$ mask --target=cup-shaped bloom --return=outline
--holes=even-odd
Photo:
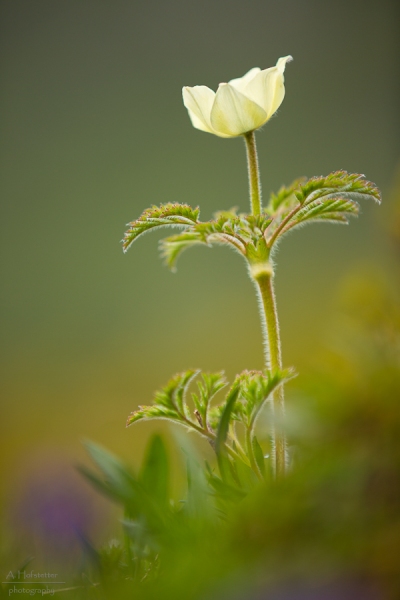
[[[236,137],[252,131],[264,125],[273,115],[282,103],[285,94],[284,79],[284,71],[287,62],[293,59],[290,55],[278,60],[276,66],[263,70],[256,68],[252,69],[242,77],[220,84],[216,93],[206,86],[183,87],[183,102],[188,111],[192,123],[195,128],[223,137]]]

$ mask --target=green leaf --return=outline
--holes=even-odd
[[[231,414],[234,408],[235,403],[239,394],[240,388],[238,382],[235,382],[230,390],[225,402],[218,427],[216,442],[216,450],[217,454],[221,452],[225,444],[229,430],[229,426],[231,418]]]
[[[274,214],[274,224],[270,227],[267,242],[270,248],[276,240],[293,228],[306,222],[325,221],[332,221],[347,224],[349,216],[356,216],[359,211],[358,201],[368,197],[379,203],[381,199],[379,190],[374,184],[366,180],[363,175],[355,174],[350,174],[345,171],[337,171],[325,177],[316,177],[304,182],[298,182],[297,188],[294,184],[290,189],[292,192],[290,204],[285,205],[285,192],[281,193],[281,201],[276,196],[271,206],[280,206],[280,210]]]
[[[295,214],[288,224],[288,228],[305,221],[324,219],[345,222],[343,223],[348,223],[348,216],[353,215],[358,215],[359,211],[359,207],[356,202],[345,198],[341,198],[335,194],[332,198],[330,194],[324,198],[320,198],[304,204],[302,208]]]
[[[105,480],[103,480],[89,470],[84,467],[79,468],[80,472],[100,491],[109,497],[120,503],[125,507],[125,511],[128,518],[144,518],[148,524],[152,529],[160,529],[163,525],[166,517],[166,513],[157,503],[152,496],[144,488],[141,483],[137,481],[132,472],[117,457],[100,446],[91,442],[86,442],[85,445],[90,455],[99,468]]]
[[[193,393],[192,398],[196,409],[200,417],[202,426],[210,426],[208,418],[208,411],[210,403],[217,393],[227,385],[227,381],[223,373],[203,374],[198,384],[198,394]]]
[[[137,410],[131,413],[128,417],[126,425],[127,427],[140,420],[144,420],[163,419],[181,422],[181,418],[174,409],[172,410],[160,405],[146,406],[141,405]]]
[[[202,520],[208,516],[213,508],[210,502],[210,496],[205,473],[200,464],[201,461],[197,451],[189,436],[183,435],[182,431],[176,430],[173,434],[178,445],[182,451],[185,457],[187,480],[187,496],[184,503],[184,510],[185,514],[195,519]]]
[[[167,453],[164,442],[158,434],[154,435],[149,444],[139,477],[139,482],[143,487],[161,506],[166,507],[169,501],[168,489],[169,487],[169,466]]]
[[[238,487],[227,483],[214,474],[207,462],[206,464],[207,472],[207,477],[209,485],[213,488],[218,498],[227,501],[236,503],[241,500],[246,496],[246,492]]]
[[[125,253],[134,241],[142,234],[156,227],[167,226],[182,226],[186,227],[197,222],[199,214],[199,208],[194,209],[187,204],[169,203],[158,207],[156,206],[146,209],[138,219],[128,224],[129,228],[124,236],[123,243],[123,249]]]
[[[123,503],[124,499],[121,495],[111,488],[109,484],[102,480],[99,476],[89,469],[82,465],[78,465],[77,469],[88,481],[94,488],[105,496],[115,501]]]
[[[139,420],[160,419],[165,419],[189,426],[196,423],[191,421],[189,410],[186,403],[186,392],[192,380],[196,377],[199,372],[198,370],[188,370],[188,371],[178,374],[167,383],[167,385],[155,394],[155,403],[151,406],[141,406],[128,417],[127,426],[128,426]]]
[[[358,174],[350,174],[343,170],[331,173],[327,176],[313,177],[299,187],[295,193],[297,198],[301,204],[311,201],[323,196],[337,193],[344,194],[358,194],[364,197],[370,197],[380,204],[381,199],[380,192],[374,183],[370,182],[364,178],[364,175]]]
[[[168,399],[171,397],[173,405],[177,407],[179,412],[189,418],[190,418],[190,413],[186,403],[186,392],[191,382],[198,374],[200,370],[188,370],[188,371],[179,375],[173,379],[167,388],[166,388]],[[156,394],[156,400],[158,397]]]
[[[163,239],[160,243],[160,253],[166,264],[172,271],[176,271],[176,263],[183,251],[196,245],[202,244],[209,246],[199,233],[190,231],[188,232],[184,232],[180,234]]]
[[[289,210],[299,202],[299,201],[296,197],[295,193],[300,187],[302,183],[306,181],[305,176],[296,180],[288,187],[282,186],[279,190],[277,194],[272,193],[268,204],[266,210],[269,213],[275,216],[278,210],[282,213],[282,210]]]
[[[133,497],[137,482],[133,475],[123,463],[114,455],[95,443],[87,441],[85,446],[91,457],[98,466],[104,477],[107,485],[113,493],[122,498],[128,499]]]
[[[248,244],[246,250],[246,255],[250,263],[263,263],[269,261],[270,254],[270,250],[267,246],[266,242],[263,236],[261,236],[254,242]]]
[[[254,403],[251,409],[250,420],[251,427],[253,430],[258,417],[262,409],[269,398],[276,388],[296,376],[295,370],[288,368],[290,369],[286,369],[271,371],[267,371],[266,374],[260,377],[257,383],[258,393],[254,398]]]
[[[263,476],[265,476],[266,471],[265,467],[265,463],[263,451],[255,435],[253,435],[252,438],[252,447],[255,460],[256,460],[257,466]]]
[[[221,416],[218,427],[215,445],[215,449],[221,474],[223,479],[229,481],[231,478],[231,472],[230,465],[225,445],[227,439],[232,412],[240,390],[239,384],[235,381],[227,397]]]
[[[176,260],[185,249],[197,244],[204,244],[208,246],[215,244],[229,245],[242,255],[246,255],[246,247],[251,243],[255,248],[259,242],[263,233],[271,222],[271,216],[265,213],[256,216],[250,215],[231,215],[229,218],[229,213],[217,213],[217,219],[205,222],[198,222],[188,227],[186,231],[180,234],[166,238],[160,242],[161,253],[170,268],[175,269]]]
[[[253,430],[260,412],[272,393],[277,387],[295,376],[295,372],[291,369],[283,369],[285,370],[264,371],[245,371],[237,377],[240,391],[239,401],[236,404],[233,410],[233,417],[242,422],[246,428]]]
[[[230,212],[215,213],[216,219],[205,222],[197,222],[188,226],[184,232],[164,239],[160,243],[161,253],[166,263],[174,271],[178,258],[184,250],[195,245],[201,244],[209,246],[216,244],[229,245],[242,255],[248,256],[250,245],[254,253],[258,253],[260,244],[266,245],[262,235],[270,224],[272,219],[271,215],[264,213],[256,216],[243,214],[237,215]]]
[[[201,244],[209,246],[216,244],[228,245],[232,247],[241,254],[245,254],[245,241],[240,237],[238,228],[233,221],[220,217],[218,221],[199,222],[190,227],[184,232],[180,234],[166,238],[160,242],[161,254],[167,264],[172,270],[176,270],[176,262],[178,258],[184,250],[195,245]],[[234,220],[239,222],[239,217]]]

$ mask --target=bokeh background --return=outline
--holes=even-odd
[[[76,542],[76,531],[97,541],[113,530],[108,504],[99,500],[75,471],[76,464],[87,461],[81,440],[92,439],[137,465],[153,425],[145,424],[125,430],[126,416],[140,403],[150,403],[153,392],[174,373],[192,367],[226,371],[230,378],[244,368],[262,368],[262,350],[255,296],[240,258],[224,248],[196,249],[183,255],[174,275],[158,260],[157,234],[145,236],[124,256],[119,242],[126,224],[152,203],[175,201],[201,206],[202,219],[210,219],[214,210],[248,206],[244,144],[240,139],[224,140],[193,129],[181,101],[181,86],[203,84],[215,89],[220,82],[242,75],[253,66],[268,67],[289,53],[295,58],[286,70],[286,97],[277,116],[257,135],[264,196],[301,175],[322,175],[338,169],[364,173],[382,189],[384,205],[363,204],[361,217],[346,228],[320,225],[296,232],[282,243],[277,258],[277,293],[282,332],[284,363],[305,372],[312,367],[322,345],[329,344],[340,287],[361,271],[392,281],[397,275],[389,232],[395,210],[393,188],[399,153],[399,76],[398,13],[394,0],[303,0],[146,0],[83,1],[15,0],[1,2],[1,109],[2,379],[1,454],[2,556],[7,570],[10,562],[34,554],[48,567],[61,543],[67,563]]]

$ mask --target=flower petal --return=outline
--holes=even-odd
[[[293,59],[290,55],[278,60],[276,66],[262,71],[254,76],[247,85],[243,93],[252,100],[261,106],[267,114],[267,120],[276,112],[283,100],[285,94],[284,81],[284,71],[287,62]]]
[[[229,137],[235,137],[260,127],[268,118],[266,112],[257,104],[238,91],[235,87],[228,84],[221,84],[218,89],[211,111],[210,122],[213,129],[217,134],[223,134]]]
[[[289,62],[293,60],[292,56],[288,55],[288,56],[280,58],[277,62],[276,67],[279,72],[277,79],[275,93],[271,108],[271,112],[269,113],[269,117],[273,115],[277,111],[283,100],[285,95],[284,78],[284,73],[287,62]]]
[[[198,129],[212,133],[215,133],[211,127],[210,118],[211,109],[215,98],[215,92],[206,86],[195,86],[193,87],[184,87],[182,91],[184,105],[188,110],[193,126]]]
[[[246,73],[243,77],[230,80],[228,85],[232,85],[236,89],[244,94],[244,90],[247,85],[255,76],[257,74],[261,71],[261,69],[257,67],[258,68],[253,68]]]
[[[188,110],[189,117],[193,126],[194,127],[202,131],[208,132],[210,133],[214,133],[214,131],[210,129],[207,125],[204,124],[204,121],[200,120],[190,109],[186,109]]]

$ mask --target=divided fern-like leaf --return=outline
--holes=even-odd
[[[194,378],[199,374],[200,370],[189,370],[173,377],[164,388],[156,392],[153,405],[141,406],[128,417],[127,426],[141,420],[164,419],[181,424],[196,431],[202,435],[209,438],[216,437],[210,424],[209,411],[210,403],[214,397],[227,383],[223,373],[202,374],[198,384],[198,392],[191,395],[194,406],[193,412],[187,403],[187,391]]]
[[[380,193],[375,184],[365,179],[364,175],[360,174],[353,174],[342,170],[331,173],[327,176],[313,177],[299,187],[295,194],[301,204],[332,193],[338,192],[352,194],[360,194],[363,196],[369,196],[379,203],[381,200]]]
[[[127,426],[128,426],[139,420],[160,419],[166,419],[184,424],[190,424],[190,415],[189,410],[186,404],[186,392],[191,382],[199,372],[195,370],[189,370],[185,372],[177,375],[169,381],[167,385],[155,394],[155,403],[150,406],[141,406],[128,417]]]
[[[237,377],[240,388],[240,397],[239,401],[236,405],[234,413],[237,420],[242,421],[247,428],[253,429],[260,412],[272,393],[277,387],[295,376],[294,370],[290,369],[261,372],[262,371],[245,371]]]
[[[270,248],[277,239],[294,227],[305,222],[320,221],[332,221],[347,224],[349,216],[358,216],[359,208],[358,200],[365,198],[370,198],[379,203],[381,199],[379,190],[374,184],[366,180],[362,174],[350,174],[345,171],[338,171],[323,177],[316,177],[304,182],[300,180],[296,182],[289,188],[283,188],[277,195],[272,197],[270,204],[270,209],[275,208],[274,220],[269,232],[267,243]],[[285,209],[280,211],[279,207]]]
[[[212,221],[197,223],[188,228],[187,231],[177,235],[168,237],[160,242],[161,253],[167,264],[174,271],[177,259],[184,250],[197,244],[204,244],[210,247],[213,243],[222,244],[228,244],[234,247],[238,251],[244,255],[245,245],[242,239],[240,239],[235,230],[235,227],[231,220],[221,219],[217,221]]]
[[[176,264],[177,260],[184,250],[199,244],[204,244],[209,245],[202,237],[200,234],[195,231],[185,231],[180,234],[163,239],[160,243],[160,252],[162,257],[167,265],[172,271],[176,271]]]
[[[125,253],[131,245],[139,236],[153,228],[164,226],[182,226],[186,227],[197,222],[199,214],[199,208],[194,209],[187,204],[171,203],[167,203],[160,206],[154,206],[145,210],[139,218],[128,224],[129,228],[125,234],[123,241],[123,249]]]
[[[324,201],[320,198],[304,204],[302,208],[297,212],[289,222],[292,225],[300,223],[309,220],[316,220],[323,219],[343,222],[344,223],[348,222],[348,216],[353,215],[358,215],[359,211],[359,207],[358,203],[352,200],[338,197],[329,195],[330,196],[325,196]]]
[[[213,374],[202,374],[201,380],[198,383],[198,393],[193,393],[192,396],[196,411],[196,415],[201,426],[211,427],[208,418],[208,412],[211,401],[217,393],[227,385],[227,381],[223,373],[217,373]]]

